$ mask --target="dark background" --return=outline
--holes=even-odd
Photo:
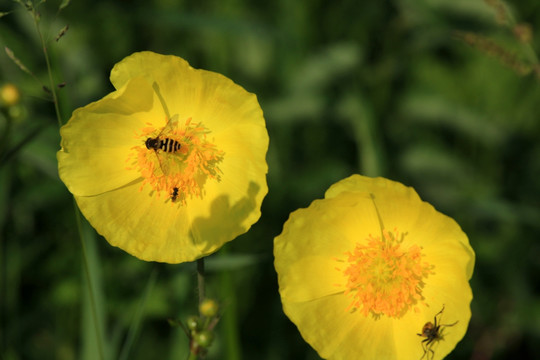
[[[262,2],[239,0],[191,1],[156,0],[74,1],[58,13],[59,0],[40,4],[40,26],[47,43],[56,83],[67,83],[58,93],[64,123],[72,111],[113,91],[107,77],[114,64],[135,51],[147,50],[184,57],[192,66],[222,73],[258,96],[270,133],[268,193],[262,207],[262,219],[247,232],[207,259],[208,293],[221,301],[224,313],[209,359],[319,359],[282,312],[273,265],[272,246],[290,212],[322,196],[331,184],[354,173],[386,177],[414,187],[422,198],[456,220],[468,235],[477,257],[471,285],[474,295],[469,331],[448,359],[540,359],[540,72],[534,73],[540,41],[540,2],[523,0],[497,10],[498,1],[448,0],[341,1],[285,0]],[[34,359],[99,359],[73,200],[57,174],[56,152],[60,141],[53,104],[39,82],[48,83],[46,66],[32,16],[18,3],[1,0],[0,12],[13,11],[0,19],[0,85],[8,82],[17,85],[22,97],[16,106],[1,109],[0,125],[0,360]],[[83,223],[89,272],[93,278],[106,359],[187,359],[187,339],[179,328],[170,328],[167,318],[183,318],[196,311],[195,268],[194,264],[169,265],[143,262],[110,245]],[[20,70],[3,50],[7,45],[40,81]],[[517,23],[532,31],[532,41],[522,43],[514,30]],[[57,42],[53,39],[67,23],[70,30]]]

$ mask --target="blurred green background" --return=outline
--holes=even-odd
[[[522,72],[537,62],[534,50],[540,53],[540,2],[533,0],[514,2],[504,11],[481,0],[415,0],[367,1],[280,0],[265,2],[238,0],[188,1],[160,0],[74,1],[58,13],[59,0],[40,4],[40,26],[47,41],[56,83],[67,83],[59,92],[64,122],[74,109],[99,99],[114,89],[107,79],[114,64],[135,51],[146,50],[181,56],[193,66],[222,73],[258,96],[269,128],[269,193],[264,202],[262,219],[247,232],[207,259],[208,293],[221,301],[225,315],[208,359],[319,359],[282,312],[273,265],[272,245],[290,212],[321,197],[330,185],[353,173],[384,176],[414,187],[422,198],[461,224],[478,256],[472,283],[474,297],[469,331],[448,359],[540,359],[540,74]],[[20,70],[2,49],[6,46],[44,83],[48,82],[46,67],[34,24],[28,12],[16,2],[0,0],[0,12],[11,12],[0,19],[0,85],[13,82],[22,94],[19,105],[2,109],[0,132],[0,360],[37,359],[99,359],[72,197],[58,178],[55,154],[60,142],[53,105],[37,80]],[[142,262],[111,246],[84,223],[85,242],[99,310],[97,319],[104,338],[106,359],[187,359],[188,340],[179,328],[170,328],[167,318],[183,318],[196,312],[195,264],[169,265]],[[531,42],[523,44],[513,30],[515,24],[528,24],[533,34]],[[67,23],[70,30],[57,42],[53,39]],[[459,38],[466,32],[472,46]]]

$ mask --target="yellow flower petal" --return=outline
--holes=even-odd
[[[358,359],[395,359],[397,355],[394,343],[394,334],[392,330],[393,322],[387,318],[382,318],[376,321],[369,322],[356,320],[351,322],[351,317],[355,318],[360,315],[338,310],[339,305],[346,307],[349,302],[342,296],[328,296],[308,302],[292,303],[284,303],[284,310],[288,317],[297,325],[304,339],[314,347],[322,358],[339,360]],[[318,331],[305,330],[307,329],[318,329]]]
[[[413,189],[383,178],[371,179],[356,174],[333,185],[327,192],[325,200],[316,200],[308,208],[294,211],[284,226],[283,232],[274,241],[275,264],[284,311],[298,327],[304,339],[318,351],[321,357],[331,359],[400,359],[421,358],[426,350],[430,359],[441,359],[451,351],[465,334],[470,317],[471,290],[468,282],[474,266],[474,253],[465,235],[454,220],[438,212],[430,205],[422,201]],[[424,326],[430,327],[437,315],[439,331],[430,333],[431,341],[425,335],[421,336]]]
[[[325,198],[327,199],[335,197],[345,192],[351,192],[364,194],[368,196],[372,194],[378,197],[392,194],[406,197],[413,201],[420,199],[416,192],[411,187],[407,187],[400,183],[389,180],[381,177],[375,178],[371,178],[358,175],[353,175],[334,184],[326,191]]]
[[[335,269],[340,265],[335,259],[342,258],[344,253],[358,240],[353,228],[347,226],[348,223],[356,223],[370,232],[377,232],[380,228],[372,226],[376,223],[376,217],[372,211],[368,211],[372,203],[368,197],[358,198],[341,197],[337,199],[315,200],[308,209],[300,209],[292,213],[285,225],[281,236],[286,237],[298,234],[309,234],[309,236],[299,236],[294,239],[294,243],[276,240],[274,254],[281,254],[275,257],[275,266],[280,278],[280,291],[282,298],[295,302],[307,301],[344,291],[345,287],[342,274]],[[327,212],[328,207],[338,207],[351,209],[345,213],[333,212]],[[306,272],[314,276],[305,277]],[[315,232],[312,230],[315,226],[319,230]],[[282,267],[287,272],[281,272]]]
[[[174,263],[191,261],[214,252],[226,242],[247,231],[260,216],[260,206],[268,190],[266,182],[268,137],[262,112],[255,96],[221,75],[208,71],[192,69],[182,58],[146,52],[132,54],[116,65],[111,72],[111,81],[117,90],[103,99],[78,110],[62,129],[62,150],[58,152],[59,168],[62,179],[74,194],[82,212],[96,229],[111,243],[142,259]]]
[[[75,197],[82,212],[89,221],[110,243],[143,260],[176,263],[191,261],[214,252],[220,248],[224,243],[245,232],[260,215],[259,208],[256,209],[257,201],[262,195],[261,189],[252,188],[243,190],[244,197],[236,196],[237,201],[230,201],[226,196],[216,197],[209,206],[201,207],[196,205],[183,207],[173,206],[162,198],[153,197],[139,191],[140,181],[113,191],[90,197]],[[209,209],[205,215],[197,212],[200,208]]]
[[[209,71],[194,69],[184,60],[175,56],[166,56],[149,52],[141,52],[133,54],[115,65],[111,73],[111,81],[116,88],[122,87],[128,79],[141,76],[147,79],[161,95],[169,113],[178,115],[180,119],[192,118],[202,122],[216,134],[228,128],[232,128],[231,136],[240,124],[245,124],[252,126],[264,126],[264,122],[257,124],[250,119],[257,117],[262,117],[262,112],[256,100],[256,96],[248,93],[225,76]]]
[[[153,100],[153,93],[147,82],[142,78],[135,78],[119,90],[110,94],[103,99],[76,110],[68,123],[61,128],[62,148],[57,154],[60,177],[74,195],[85,196],[91,196],[118,188],[136,179],[140,176],[137,172],[126,170],[126,162],[131,146],[135,145],[134,132],[143,126],[146,120],[155,116],[152,112]]]
[[[199,248],[189,235],[190,227],[189,217],[185,215],[186,209],[182,207],[174,207],[160,199],[139,191],[140,181],[115,190],[95,196],[76,197],[77,204],[87,219],[110,243],[143,260],[151,261],[158,258],[163,262],[176,263],[196,259],[200,254]]]

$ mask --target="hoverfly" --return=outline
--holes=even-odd
[[[145,145],[148,150],[153,150],[157,157],[158,163],[163,174],[165,175],[167,169],[164,169],[158,151],[161,151],[170,154],[175,154],[179,152],[182,147],[180,142],[172,138],[163,135],[166,129],[170,129],[176,122],[177,114],[171,118],[169,118],[165,126],[161,130],[157,136],[153,137],[148,137],[145,141]]]
[[[167,123],[160,132],[154,139],[150,137],[146,139],[145,144],[148,150],[152,149],[157,152],[157,150],[161,150],[168,153],[175,153],[179,151],[181,147],[181,145],[178,141],[171,138],[166,137],[162,137],[164,130],[171,124],[175,122],[171,117]]]
[[[433,360],[434,352],[432,348],[435,342],[437,342],[443,339],[443,327],[448,327],[456,325],[459,322],[457,321],[451,324],[440,324],[441,319],[445,306],[443,305],[442,309],[434,317],[434,322],[426,322],[422,329],[422,332],[416,335],[426,338],[421,342],[424,353],[420,360],[427,356],[428,360],[430,359],[430,352]],[[439,319],[436,318],[439,316]]]

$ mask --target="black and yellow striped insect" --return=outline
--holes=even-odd
[[[148,150],[153,150],[157,157],[158,162],[162,172],[165,176],[167,170],[167,166],[163,167],[158,150],[170,154],[174,154],[179,152],[182,147],[180,142],[172,138],[163,135],[166,129],[171,128],[176,122],[176,114],[173,118],[169,118],[166,125],[162,129],[157,136],[153,137],[148,137],[145,141],[145,145]]]
[[[444,304],[442,308],[434,317],[434,322],[427,322],[423,327],[421,333],[416,335],[426,338],[421,342],[424,353],[420,360],[427,356],[428,360],[434,358],[434,352],[432,348],[435,342],[443,340],[443,327],[450,327],[455,325],[459,322],[457,321],[451,324],[441,324],[441,319],[444,308]],[[439,319],[436,318],[439,316]]]
[[[172,153],[179,151],[182,145],[177,141],[173,139],[169,138],[161,138],[157,137],[155,138],[148,138],[145,143],[147,149],[161,150],[165,152]]]
[[[164,130],[173,122],[171,118],[167,123],[158,135],[154,138],[148,137],[145,142],[146,149],[152,149],[156,151],[161,150],[168,153],[174,153],[178,152],[181,148],[181,144],[176,140],[166,137],[162,137]]]

